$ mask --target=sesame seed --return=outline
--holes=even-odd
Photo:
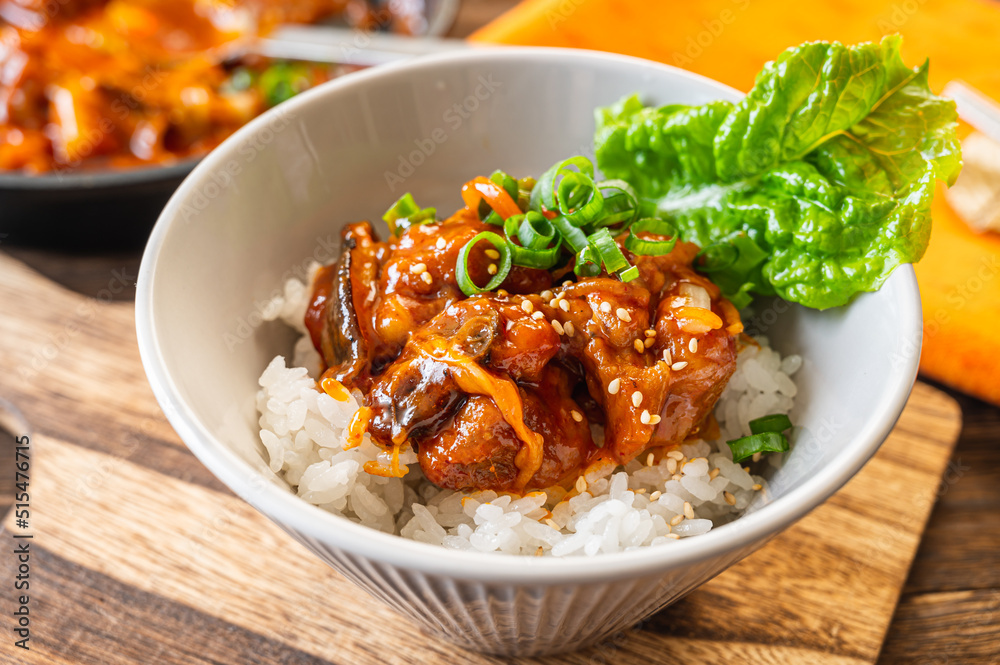
[[[583,416],[580,412],[576,410],[573,410],[570,412],[573,419],[577,422],[582,422],[583,420]]]
[[[646,466],[653,466],[655,458],[653,453],[651,452],[647,455],[646,462]]]
[[[650,423],[652,425],[656,425],[660,423],[661,421],[661,416],[655,414],[651,416]]]
[[[623,308],[617,308],[616,313],[617,317],[621,320],[625,322],[631,322],[631,317],[628,311]]]
[[[634,347],[637,352],[641,354],[645,351],[645,347],[641,339],[635,339],[634,342]]]
[[[676,473],[670,478],[673,480],[680,481],[682,478],[680,474],[676,474]]]
[[[417,275],[421,274],[427,271],[427,267],[425,263],[421,262],[410,266],[410,272]]]
[[[634,494],[638,495],[647,493],[646,492],[646,488],[640,488],[636,490],[635,489]]]
[[[549,301],[549,306],[554,308],[558,306],[558,302],[559,302],[558,298],[554,298]]]
[[[437,248],[440,249],[445,249],[447,244],[444,238],[443,237],[439,237],[435,243]]]
[[[606,301],[600,304],[600,310],[605,313],[610,313],[612,308],[610,303]]]
[[[579,493],[584,493],[587,489],[587,484],[586,480],[583,476],[579,476],[576,481],[575,487]]]
[[[566,280],[562,282],[562,286],[565,287],[571,286],[573,282],[570,280]]]
[[[760,484],[754,484],[751,489],[755,491],[758,491],[762,489],[762,485]]]
[[[669,523],[671,527],[676,526],[682,522],[685,518],[684,515],[676,515],[671,519]]]
[[[535,309],[533,304],[530,300],[524,299],[521,304],[521,307],[524,312],[530,314]]]
[[[691,353],[697,353],[698,347],[698,342],[697,338],[692,338],[688,344],[688,348]]]
[[[489,265],[487,270],[490,275],[496,275],[498,269],[496,264],[489,264]]]
[[[650,414],[648,410],[643,410],[640,416],[640,420],[642,424],[646,425],[650,424],[650,418],[651,420]],[[650,457],[653,455],[650,453]],[[646,465],[651,465],[650,463]]]
[[[552,528],[557,530],[561,530],[558,524],[552,518],[549,518],[545,519],[545,524],[546,524]]]
[[[644,333],[646,337],[651,338],[655,338],[656,334],[656,333],[655,329],[649,328],[651,329],[647,329]]]
[[[564,328],[558,320],[554,319],[551,321],[551,325],[556,332],[560,335],[564,335]]]
[[[755,452],[752,457],[752,461],[756,463],[757,462],[761,460],[762,454],[761,452]]]
[[[502,289],[498,289],[496,293],[498,297],[501,297],[506,298],[509,294],[506,290]]]
[[[720,469],[719,468],[715,468],[710,471],[709,476],[710,480],[714,480],[719,474],[720,473]]]
[[[542,546],[538,546],[537,550],[536,548],[535,556],[539,556],[539,557],[544,555],[544,547]]]
[[[565,333],[569,336],[573,336],[575,332],[575,327],[572,322],[567,322],[563,325]]]
[[[693,508],[690,502],[685,502],[683,507],[684,511],[684,516],[688,519],[694,519],[694,515]]]
[[[485,252],[486,256],[490,258],[495,260],[500,258],[500,254],[497,250],[493,249],[487,249]]]
[[[728,491],[723,491],[723,495],[725,502],[729,505],[735,505],[736,500],[733,494]]]
[[[539,311],[535,311],[532,315],[532,319],[536,320],[540,320],[545,318],[545,316],[543,312]]]
[[[650,501],[656,501],[662,495],[661,491],[657,490],[657,491],[652,492],[649,497]]]
[[[743,470],[748,473],[750,473],[750,467],[747,465],[743,467]]]
[[[644,341],[644,345],[647,349],[652,347],[655,342],[654,338],[647,337]]]
[[[643,400],[643,396],[641,392],[637,390],[638,391],[634,391],[631,397],[632,402],[635,408],[638,408],[641,404]]]
[[[677,472],[677,460],[672,458],[668,457],[667,462],[667,469],[671,475]]]
[[[668,451],[667,456],[672,458],[678,461],[684,460],[684,455],[681,451],[677,450],[673,450],[669,452]]]
[[[614,378],[608,385],[608,390],[609,394],[615,395],[619,392],[620,388],[620,379]]]
[[[421,278],[424,282],[428,284],[432,284],[433,282],[433,277],[428,272],[424,272],[422,273],[421,274]]]
[[[679,535],[675,533],[669,533],[664,537],[671,539],[676,539],[674,540],[681,539]]]
[[[679,371],[687,367],[688,363],[689,362],[683,361],[672,363],[671,368],[674,371]]]
[[[549,300],[553,298],[553,293],[551,290],[545,289],[547,290],[542,291],[540,295],[540,297],[544,300]]]
[[[669,349],[664,349],[663,352],[663,359],[668,365],[672,363],[672,359],[671,354]]]
[[[569,312],[570,308],[568,301],[564,300],[560,300],[559,303],[559,307],[565,312]]]

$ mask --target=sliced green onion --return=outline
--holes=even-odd
[[[557,235],[556,229],[546,217],[534,211],[530,211],[521,217],[522,219],[517,228],[517,236],[522,246],[532,249],[541,249],[549,246]]]
[[[575,226],[566,218],[560,215],[550,220],[553,226],[559,231],[568,247],[572,250],[573,253],[578,253],[588,246],[588,242],[587,237],[583,230]]]
[[[489,178],[491,181],[500,186],[516,201],[518,197],[519,186],[516,180],[506,173],[500,170],[496,170]]]
[[[586,245],[577,253],[574,264],[574,273],[579,276],[584,277],[595,277],[601,275],[601,261],[599,256],[595,249],[590,245]]]
[[[622,180],[607,180],[596,184],[604,198],[604,205],[599,218],[595,223],[600,226],[614,226],[620,224],[627,226],[633,221],[638,213],[638,199],[632,187],[626,182]]]
[[[778,432],[769,431],[733,440],[727,442],[733,454],[733,461],[738,463],[758,453],[773,452],[784,452],[789,450],[789,444],[784,435]]]
[[[677,231],[673,224],[665,220],[657,218],[643,218],[632,224],[630,228],[630,233],[624,242],[625,247],[635,254],[659,256],[669,254],[675,247],[678,237]],[[670,236],[669,240],[663,241],[640,238],[637,234],[641,232],[648,232],[664,236]]]
[[[470,296],[494,290],[502,284],[510,271],[512,263],[511,251],[506,240],[497,234],[489,231],[485,231],[478,234],[462,247],[459,253],[457,264],[456,276],[458,284],[465,295]],[[483,288],[478,287],[469,275],[467,263],[471,249],[480,241],[489,241],[501,255],[499,260],[498,271]]]
[[[786,414],[773,414],[752,420],[748,423],[753,434],[759,434],[767,432],[773,432],[780,433],[792,428],[792,423]]]
[[[558,263],[562,251],[561,238],[553,247],[542,249],[528,249],[520,245],[509,242],[508,247],[511,254],[513,264],[517,266],[547,270],[553,267]]]
[[[503,218],[489,207],[485,200],[481,201],[480,207],[485,205],[489,211],[485,217],[481,219],[484,223],[497,226],[503,226],[504,222]]]
[[[556,180],[558,176],[573,172],[570,167],[576,167],[580,173],[592,178],[594,174],[594,168],[590,160],[582,156],[574,156],[555,164],[540,177],[532,190],[530,201],[530,208],[540,213],[544,209],[555,211],[559,209],[556,199]]]
[[[598,276],[605,272],[627,282],[639,277],[639,269],[629,262],[615,238],[632,228],[632,234],[625,237],[623,245],[635,254],[662,255],[670,252],[678,240],[676,228],[663,219],[637,219],[640,207],[636,193],[629,183],[622,180],[594,181],[594,164],[584,156],[574,156],[552,165],[537,181],[528,178],[517,181],[503,171],[495,171],[488,179],[508,192],[527,213],[513,216],[505,221],[482,199],[478,209],[480,220],[503,228],[506,251],[512,265],[546,269],[572,262],[575,274],[586,277]],[[466,278],[467,284],[461,285],[465,293],[481,293],[494,287],[480,288]],[[665,240],[643,239],[636,235],[642,231],[669,238]],[[467,266],[460,265],[463,274],[467,277]]]
[[[519,207],[523,210],[529,210],[530,206],[530,200],[532,191],[536,183],[535,179],[530,177],[520,178],[517,182],[518,188],[518,193],[515,199]]]
[[[604,199],[603,195],[590,175],[578,172],[565,172],[556,190],[556,200],[559,211],[576,226],[582,226],[597,221],[604,207]]]
[[[627,269],[619,272],[618,271],[617,275],[621,281],[626,283],[635,279],[639,276],[639,272],[638,267],[632,266]]]
[[[609,274],[625,271],[632,267],[624,256],[621,250],[607,228],[602,228],[588,236],[588,243],[593,247]]]
[[[532,210],[525,214],[512,216],[504,222],[504,230],[513,265],[533,268],[548,269],[554,266],[560,259],[562,238],[558,236],[555,229],[544,216]],[[547,246],[554,240],[556,244],[551,247]]]
[[[436,216],[436,208],[419,208],[409,191],[399,198],[385,213],[382,218],[388,225],[392,234],[398,236],[410,226],[434,221]]]

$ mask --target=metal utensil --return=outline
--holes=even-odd
[[[468,48],[469,44],[462,40],[421,37],[412,37],[380,32],[370,32],[318,25],[291,25],[280,27],[269,35],[246,46],[253,53],[271,58],[342,64],[360,66],[374,66],[394,62],[419,56]]]

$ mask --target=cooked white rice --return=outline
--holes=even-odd
[[[283,477],[301,498],[333,513],[386,532],[456,549],[517,554],[560,556],[622,551],[698,535],[739,516],[760,492],[766,491],[764,479],[733,462],[726,440],[750,434],[748,421],[772,413],[789,413],[797,390],[791,377],[802,364],[799,355],[781,357],[762,336],[739,352],[736,370],[714,410],[722,433],[720,441],[693,441],[668,454],[657,465],[647,466],[645,455],[610,475],[592,472],[569,493],[558,487],[520,497],[490,491],[460,492],[439,489],[426,480],[412,451],[402,453],[399,463],[411,465],[404,479],[373,476],[362,470],[365,462],[375,460],[388,467],[389,455],[371,442],[367,433],[361,446],[344,451],[345,429],[358,406],[358,393],[343,403],[314,388],[321,360],[305,334],[296,345],[292,368],[278,355],[260,376],[257,400],[261,440],[266,450],[271,470]],[[267,319],[281,319],[304,334],[303,319],[309,293],[304,283],[292,279],[264,314]],[[778,454],[767,459],[780,464]]]

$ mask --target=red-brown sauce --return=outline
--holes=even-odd
[[[627,283],[606,275],[553,285],[549,272],[515,267],[497,291],[466,298],[457,284],[455,267],[459,251],[475,235],[488,228],[467,208],[443,222],[412,227],[399,237],[380,242],[368,222],[350,225],[344,230],[345,251],[336,265],[324,269],[317,279],[306,324],[328,367],[324,376],[363,392],[367,430],[374,442],[389,451],[407,443],[415,449],[424,474],[439,487],[520,492],[574,480],[590,463],[625,463],[648,450],[674,447],[705,427],[714,404],[736,366],[736,337],[742,329],[738,314],[721,296],[717,287],[691,268],[698,247],[682,242],[667,256],[625,256],[639,268],[639,278]],[[469,252],[469,271],[477,285],[490,280],[488,243],[480,243]],[[595,442],[591,425],[604,427],[603,445]]]

